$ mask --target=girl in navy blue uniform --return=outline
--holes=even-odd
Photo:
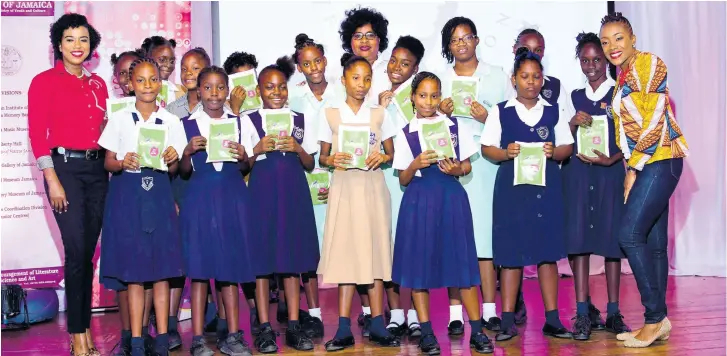
[[[264,353],[276,352],[278,348],[275,341],[275,333],[268,322],[269,285],[272,274],[279,274],[284,282],[285,295],[288,306],[288,326],[285,338],[287,345],[297,350],[304,351],[313,350],[313,343],[302,330],[299,322],[300,274],[316,269],[320,256],[313,207],[305,172],[313,170],[315,163],[312,155],[317,152],[317,141],[314,131],[306,130],[312,126],[301,113],[291,112],[293,128],[286,136],[265,132],[264,117],[271,110],[283,109],[288,100],[288,81],[295,69],[289,57],[281,57],[275,63],[265,68],[259,73],[257,90],[263,103],[263,109],[248,113],[245,119],[251,121],[256,131],[252,135],[253,155],[250,159],[251,171],[249,181],[252,200],[256,202],[256,211],[260,234],[256,236],[254,262],[257,277],[256,288],[256,302],[261,328],[255,344],[258,351]]]
[[[539,56],[523,48],[517,51],[513,70],[512,83],[516,90],[517,96],[492,108],[481,136],[482,154],[491,160],[500,163],[496,179],[493,204],[493,247],[494,263],[502,267],[501,275],[502,319],[501,330],[496,337],[497,341],[507,340],[517,335],[518,331],[514,324],[514,312],[523,266],[538,265],[538,276],[545,306],[546,323],[542,330],[545,335],[561,338],[572,338],[571,334],[563,325],[559,319],[557,304],[558,284],[558,272],[555,262],[565,256],[562,182],[558,163],[571,155],[573,139],[568,124],[569,117],[565,116],[556,103],[552,105],[538,96],[544,80]],[[545,168],[545,186],[523,185],[513,185],[515,168],[513,159],[519,155],[520,146],[517,142],[542,143],[547,161]]]
[[[103,231],[102,260],[104,278],[114,278],[127,284],[132,332],[131,351],[132,356],[145,356],[144,341],[142,334],[142,321],[144,310],[144,282],[154,282],[157,315],[163,317],[157,325],[157,336],[154,347],[156,354],[167,355],[168,336],[166,318],[169,307],[169,285],[167,279],[183,275],[182,250],[170,179],[178,171],[178,152],[182,150],[185,141],[184,132],[179,119],[156,105],[156,98],[161,88],[161,80],[156,62],[146,59],[136,59],[129,68],[133,90],[136,96],[135,108],[113,114],[99,141],[99,145],[106,148],[105,168],[113,174],[106,202]],[[162,156],[168,167],[168,172],[159,171],[149,168],[140,168],[137,150],[137,126],[142,123],[167,126],[169,146],[163,150]]]
[[[574,276],[577,306],[577,314],[573,331],[575,340],[588,340],[592,329],[604,330],[604,324],[597,309],[591,306],[589,291],[589,267],[590,253],[605,257],[608,297],[606,329],[612,332],[619,333],[630,331],[624,323],[618,307],[621,263],[621,259],[625,257],[620,248],[616,233],[620,225],[623,212],[623,183],[625,176],[622,151],[617,147],[613,120],[607,118],[608,106],[613,94],[615,81],[607,76],[608,63],[602,49],[598,35],[591,33],[581,33],[577,38],[576,55],[580,62],[581,69],[587,79],[586,87],[572,92],[571,99],[577,112],[569,122],[576,142],[578,127],[589,127],[595,115],[607,120],[608,129],[608,156],[599,151],[583,153],[575,152],[562,164],[565,204],[565,233],[569,257]]]
[[[225,306],[229,334],[225,337],[219,336],[217,345],[221,352],[228,355],[251,355],[244,341],[242,331],[238,329],[239,307],[238,283],[249,282],[255,279],[250,255],[255,252],[251,248],[251,238],[255,236],[250,213],[252,207],[250,197],[242,176],[249,170],[248,155],[252,153],[249,135],[254,129],[248,121],[239,119],[224,106],[229,91],[227,74],[220,68],[213,66],[202,70],[198,77],[198,87],[203,110],[197,110],[183,123],[189,143],[185,149],[180,164],[180,174],[189,181],[184,193],[185,208],[180,211],[181,226],[187,267],[187,275],[192,281],[192,309],[193,339],[190,351],[193,356],[211,356],[215,353],[207,347],[203,338],[204,316],[209,280],[214,279],[216,284],[221,284],[221,298]],[[230,151],[238,162],[224,162],[206,163],[207,155],[205,150],[212,120],[233,119],[238,121],[239,141],[230,143]]]
[[[431,72],[422,72],[413,77],[411,98],[417,116],[396,135],[395,154],[392,167],[398,171],[400,184],[407,187],[403,195],[399,212],[397,230],[397,241],[394,252],[392,281],[404,287],[412,288],[413,300],[420,321],[422,334],[419,345],[423,353],[431,355],[440,354],[440,349],[429,319],[429,289],[448,287],[459,288],[472,328],[470,346],[480,353],[493,353],[493,344],[483,332],[478,297],[480,277],[471,208],[467,194],[457,177],[466,176],[473,169],[468,159],[479,151],[471,133],[463,132],[468,127],[459,125],[459,119],[450,119],[436,112],[441,100],[441,80]],[[437,160],[437,153],[431,150],[422,152],[418,133],[423,123],[431,120],[444,121],[448,126],[456,157]]]

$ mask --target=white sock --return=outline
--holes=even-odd
[[[320,308],[313,308],[308,310],[309,314],[313,317],[315,317],[322,321],[321,310]]]
[[[485,321],[489,321],[489,319],[493,317],[497,317],[496,308],[496,304],[494,303],[484,303],[482,304],[483,310],[482,308],[483,314],[483,318]]]
[[[366,315],[371,315],[371,312],[370,307],[362,307],[363,314]]]
[[[415,309],[409,309],[407,315],[407,321],[409,326],[411,326],[412,323],[419,323],[418,320],[418,315]]]
[[[394,327],[393,323],[397,323],[399,325],[404,325],[406,321],[403,309],[392,309],[391,312],[390,324],[389,325],[390,327]]]
[[[463,320],[462,305],[450,305],[450,323],[454,321],[458,321],[463,322]]]

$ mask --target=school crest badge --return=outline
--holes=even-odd
[[[374,132],[372,132],[370,133],[370,137],[369,144],[371,145],[375,145],[376,143],[376,136]]]
[[[297,140],[302,140],[304,136],[304,129],[298,127],[294,127],[293,130],[293,137]]]
[[[456,147],[458,146],[458,135],[454,133],[450,133],[450,136],[453,146]]]
[[[142,177],[142,185],[141,183],[142,188],[146,190],[146,191],[150,191],[152,188],[154,184],[153,183],[153,177]]]
[[[542,94],[545,98],[550,99],[552,95],[552,90],[550,89],[546,89],[542,91]]]
[[[540,138],[544,140],[548,138],[549,134],[550,133],[548,128],[546,126],[542,126],[538,128],[536,130]]]
[[[611,105],[607,105],[605,109],[606,111],[606,115],[609,120],[612,120],[613,118],[613,107]]]

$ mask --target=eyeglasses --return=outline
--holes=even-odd
[[[457,44],[461,41],[462,41],[467,44],[471,43],[477,36],[473,34],[468,34],[464,36],[459,38],[451,38],[450,40],[450,44],[455,45],[453,44]]]
[[[378,36],[373,32],[369,32],[365,33],[357,32],[353,34],[352,38],[355,40],[359,41],[363,39],[364,37],[368,40],[375,40]]]
[[[156,61],[158,64],[159,65],[163,65],[167,64],[174,65],[176,61],[176,58],[174,57],[159,57],[161,58],[157,58]]]

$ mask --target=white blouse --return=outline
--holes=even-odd
[[[354,113],[352,109],[343,100],[335,102],[330,107],[339,109],[342,123],[365,124],[370,123],[371,115],[371,109],[380,107],[377,105],[365,101],[357,113]],[[320,122],[318,136],[318,141],[332,143],[332,131],[325,116],[325,110],[321,110],[319,121]],[[397,131],[388,112],[384,109],[384,118],[381,129],[382,133],[381,142],[396,135]]]
[[[314,127],[314,123],[317,118],[309,117],[304,115],[304,120],[303,139],[301,146],[304,151],[312,155],[318,151],[317,138],[317,134]],[[262,140],[248,115],[245,116],[241,117],[241,121],[249,122],[253,129],[249,135],[250,143],[250,147],[254,147]],[[261,154],[256,157],[256,161],[260,161],[266,158],[266,154]],[[260,116],[264,116],[267,109],[259,109]],[[291,112],[293,119],[298,116],[295,113]]]
[[[257,135],[255,128],[247,116],[240,117],[240,125],[239,129],[241,133],[241,139],[240,143],[249,157],[253,156],[252,134]],[[208,138],[209,134],[209,129],[211,120],[214,120],[202,109],[196,111],[190,116],[189,120],[194,120],[198,127],[201,136]],[[221,171],[223,167],[223,162],[212,162],[213,166],[216,171]],[[223,118],[226,119],[230,115],[234,115],[226,106],[224,109]]]

